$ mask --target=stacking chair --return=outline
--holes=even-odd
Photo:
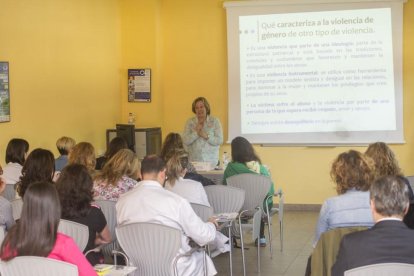
[[[133,265],[137,267],[134,275],[138,276],[169,276],[178,274],[177,267],[178,255],[181,244],[181,230],[160,224],[150,223],[133,223],[116,227],[116,232],[120,246],[126,253]]]
[[[279,206],[277,207],[273,207],[269,210],[267,204],[266,207],[266,214],[270,214],[267,216],[267,220],[266,224],[268,225],[268,230],[270,242],[270,249],[271,257],[273,256],[272,243],[271,244],[273,238],[271,225],[273,215],[278,214],[279,223],[280,239],[281,247],[281,251],[283,251],[283,232],[284,228],[283,226],[284,206],[284,195],[281,189],[280,188],[274,196],[277,196],[279,200]]]
[[[89,230],[87,226],[85,225],[70,221],[63,219],[61,219],[58,228],[58,232],[59,232],[71,237],[75,242],[80,250],[80,251],[84,251],[87,245],[89,237]]]
[[[237,188],[223,185],[212,185],[204,187],[210,204],[213,209],[215,214],[224,213],[231,213],[236,212],[238,213],[241,209],[243,205],[245,198],[245,190]]]
[[[367,227],[347,227],[337,228],[324,232],[320,237],[312,253],[311,260],[311,275],[331,276],[331,269],[336,260],[336,257],[339,250],[341,239],[346,235],[357,231],[361,231],[367,229]]]
[[[195,203],[190,203],[194,211],[202,220],[202,221],[207,222],[209,218],[211,218],[213,215],[213,208],[209,206],[204,205]]]
[[[364,266],[352,269],[345,271],[344,275],[347,276],[414,276],[414,264],[398,263],[382,263],[380,264],[376,264]]]
[[[117,222],[116,211],[115,207],[116,203],[115,201],[103,200],[96,200],[94,203],[100,207],[106,219],[112,239],[112,242],[108,244],[101,246],[101,252],[106,256],[111,256],[113,250],[119,250],[119,244],[116,238],[115,227],[116,229]]]
[[[12,259],[12,260],[6,262],[0,261],[0,271],[1,275],[6,276],[28,276],[26,275],[35,276],[53,276],[57,275],[62,276],[78,276],[78,270],[77,266],[72,264],[57,260],[47,258],[43,257],[31,256],[20,256]]]
[[[408,180],[410,184],[410,185],[414,191],[414,176],[405,176]]]
[[[15,184],[6,184],[6,185],[5,189],[3,193],[3,197],[10,201],[11,201],[16,198],[16,195]]]
[[[20,219],[23,205],[23,200],[21,198],[17,198],[11,201],[12,208],[12,212],[14,220],[18,220]]]
[[[209,186],[204,186],[209,202],[213,208],[215,214],[228,213],[239,213],[243,205],[245,198],[245,191],[241,189],[233,187],[222,185],[213,185]],[[232,241],[230,241],[229,263],[230,275],[232,275]],[[228,228],[229,230],[229,238],[231,238],[231,223]]]
[[[204,205],[195,203],[190,203],[195,213],[200,217],[202,221],[207,222],[209,218],[211,218],[213,215],[213,208],[209,206]],[[210,249],[208,245],[208,244],[204,246],[199,247],[203,249],[204,259],[203,261],[205,276],[207,271],[206,262],[207,264],[206,255],[206,251],[208,251],[209,256],[210,254]],[[198,247],[200,246],[195,246]]]
[[[252,230],[253,236],[254,239],[260,239],[260,222],[262,214],[264,212],[262,209],[263,203],[272,184],[270,178],[256,174],[249,174],[240,174],[229,177],[226,181],[229,186],[245,190],[245,198],[243,206],[239,216],[239,232],[242,250],[243,272],[246,276],[245,263],[244,245],[243,236],[243,228]],[[260,244],[258,240],[257,245],[258,256],[257,269],[260,274],[260,252],[259,248]],[[252,223],[242,223],[242,218],[247,218],[252,218]],[[269,234],[269,243],[272,244],[272,239]],[[261,213],[258,213],[259,209]],[[260,219],[258,219],[259,215]]]
[[[0,245],[2,243],[5,237],[5,231],[3,227],[0,227]]]

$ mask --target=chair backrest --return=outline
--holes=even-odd
[[[58,229],[58,233],[59,232],[71,237],[75,242],[80,250],[80,251],[84,251],[87,245],[89,237],[89,230],[87,226],[82,224],[63,219],[61,219],[59,223]]]
[[[17,276],[53,276],[57,275],[62,276],[78,276],[78,270],[77,266],[72,264],[53,259],[43,257],[31,256],[19,256],[21,257],[16,257],[9,261],[5,262],[1,261],[0,264],[0,274],[6,276],[10,275]]]
[[[410,184],[410,185],[413,189],[414,191],[414,176],[405,176],[408,180]]]
[[[109,230],[111,234],[112,240],[112,242],[101,246],[101,251],[104,255],[105,256],[111,256],[114,249],[119,251],[119,245],[117,241],[115,230],[117,223],[116,209],[115,207],[116,203],[115,201],[105,200],[96,200],[94,203],[100,207],[106,219]]]
[[[131,223],[133,224],[122,225],[115,228],[119,243],[129,259],[137,269],[134,275],[147,276],[160,276],[167,275],[169,276],[174,274],[173,263],[181,245],[181,233],[178,229],[163,225],[151,223]]]
[[[6,185],[5,189],[3,193],[3,197],[10,201],[11,201],[16,198],[16,193],[15,186],[17,185],[13,184],[6,184]]]
[[[23,200],[21,198],[17,198],[11,201],[12,211],[13,216],[14,220],[16,220],[20,219],[23,205]]]
[[[268,177],[256,174],[245,173],[247,174],[240,174],[232,176],[226,179],[227,184],[232,187],[236,187],[245,191],[245,198],[242,210],[253,210],[257,207],[262,208],[266,196],[269,191],[272,184],[271,179]]]
[[[190,203],[194,211],[202,220],[202,221],[207,222],[209,218],[213,216],[213,208],[211,207],[195,203]]]
[[[96,200],[94,203],[100,207],[105,217],[112,237],[115,237],[115,228],[117,224],[116,208],[115,207],[116,203],[115,201],[105,200]]]
[[[0,227],[0,245],[2,243],[5,237],[5,231],[3,227]]]
[[[204,187],[209,201],[213,209],[215,214],[224,213],[234,213],[234,212],[238,213],[241,209],[244,203],[245,197],[245,190],[237,188],[223,185],[212,185]]]
[[[364,266],[352,269],[345,271],[344,275],[347,276],[396,276],[394,275],[403,276],[414,276],[414,264],[396,263],[382,263],[380,264],[376,264]]]
[[[346,227],[340,228],[333,229],[323,233],[319,239],[313,251],[311,259],[311,275],[316,275],[331,276],[331,269],[336,260],[336,257],[339,250],[341,240],[343,236],[350,233],[367,229],[367,227]]]

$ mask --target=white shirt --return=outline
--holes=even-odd
[[[19,181],[22,174],[21,173],[23,166],[18,163],[14,163],[10,162],[4,167],[3,168],[3,175],[1,175],[1,177],[5,182],[7,184],[15,184]]]
[[[116,204],[117,218],[119,225],[127,224],[137,222],[148,222],[157,223],[180,229],[182,233],[180,253],[184,253],[190,250],[188,242],[190,238],[200,245],[204,245],[214,240],[216,233],[216,229],[214,224],[209,222],[205,223],[196,215],[188,201],[178,195],[164,189],[158,182],[150,180],[140,181],[138,186],[121,196]],[[203,276],[203,253],[197,252],[188,258],[181,258],[177,264],[179,275],[198,275]],[[207,258],[208,275],[214,275],[217,273],[213,263],[209,257]]]
[[[205,190],[201,183],[190,179],[185,179],[181,177],[175,182],[174,186],[171,186],[169,181],[166,182],[165,188],[177,194],[186,199],[191,203],[202,204],[200,205],[210,206]]]

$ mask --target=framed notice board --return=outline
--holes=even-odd
[[[128,69],[128,102],[151,102],[151,69],[146,68],[142,69]]]
[[[10,103],[9,82],[9,63],[0,61],[0,122],[9,122],[10,120]]]

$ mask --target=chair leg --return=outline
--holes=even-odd
[[[279,221],[280,231],[280,236],[281,248],[281,252],[283,252],[283,220],[281,220]]]
[[[269,236],[269,242],[270,256],[272,260],[273,256],[273,252],[272,241],[273,239],[272,234],[271,223],[271,219],[270,215],[267,215],[268,232]]]
[[[239,227],[240,235],[241,245],[242,255],[243,271],[243,275],[246,276],[245,258],[244,245],[243,234],[241,220],[240,215],[239,218]]]
[[[207,264],[206,266],[207,261],[207,257],[206,250],[208,248],[204,248],[203,253],[204,257],[203,255],[204,259],[203,260],[204,272],[204,276],[205,276],[209,275],[207,273]]]
[[[259,242],[260,237],[258,237],[257,250],[257,272],[259,273],[261,272],[260,269],[261,271],[260,262],[261,264],[260,259],[260,240]]]

